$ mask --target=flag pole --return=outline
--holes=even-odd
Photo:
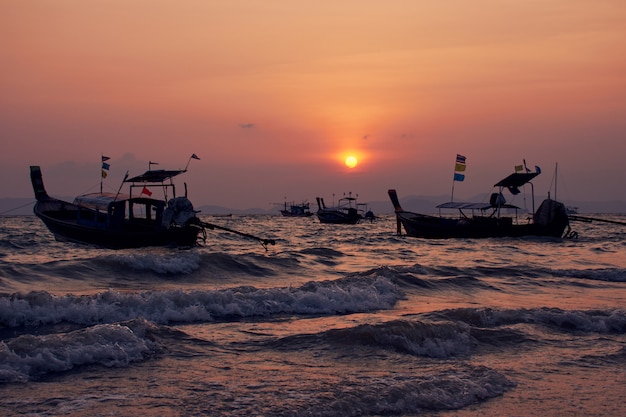
[[[125,175],[119,187],[114,200],[116,201],[120,193],[126,179],[128,179],[129,173],[129,171],[126,171]],[[132,191],[132,186],[131,189]]]
[[[454,199],[453,195],[454,197],[454,185],[455,181],[453,177],[452,189],[451,194],[451,201],[452,203]]]
[[[102,172],[103,168],[102,169],[103,156],[105,155],[101,154],[101,160],[100,164],[101,168],[100,179],[100,194],[102,194],[103,190],[103,174]]]
[[[200,160],[200,159],[194,152],[189,158],[184,171],[186,172],[188,168],[189,164],[192,159],[195,159]]]

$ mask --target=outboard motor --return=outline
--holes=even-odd
[[[490,205],[493,207],[499,207],[503,206],[506,202],[506,200],[502,193],[492,193],[490,197]]]
[[[563,203],[551,199],[547,199],[543,201],[533,217],[534,223],[546,227],[550,227],[556,230],[560,230],[560,234],[562,234],[566,227],[570,225],[565,206]]]
[[[180,226],[188,225],[189,221],[196,218],[196,213],[190,200],[185,197],[177,197],[169,200],[163,215],[163,227],[168,228],[173,224]]]

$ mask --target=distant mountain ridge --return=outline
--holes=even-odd
[[[626,213],[626,200],[611,200],[609,201],[563,201],[569,207],[576,207],[580,214],[588,213],[619,214]],[[449,196],[423,196],[409,195],[400,199],[401,205],[405,210],[428,214],[437,213],[436,205],[449,200]],[[237,209],[216,205],[202,205],[194,207],[202,214],[211,215],[245,215],[249,214],[264,215],[280,215],[280,207],[274,206],[268,209],[256,207],[244,209]],[[34,198],[0,198],[0,215],[33,215]],[[388,214],[393,213],[393,206],[389,200],[382,201],[368,201],[367,206],[376,214]],[[478,195],[466,201],[488,201],[485,196]],[[311,211],[315,212],[317,208],[316,204],[311,204]],[[534,202],[538,205],[542,201],[538,199]],[[528,209],[532,210],[529,203]],[[518,201],[517,205],[522,206]]]

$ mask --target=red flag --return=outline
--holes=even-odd
[[[145,186],[144,186],[141,192],[141,194],[145,194],[149,196],[153,195],[152,194],[152,192]]]

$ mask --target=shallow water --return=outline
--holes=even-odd
[[[276,216],[206,217],[206,221],[278,241],[268,248],[229,232],[210,231],[205,247],[184,250],[159,248],[114,251],[56,242],[36,217],[0,217],[0,411],[5,415],[138,415],[171,416],[204,415],[322,416],[433,415],[445,416],[626,415],[626,407],[620,399],[626,384],[626,228],[605,223],[573,224],[580,238],[572,240],[538,238],[430,241],[396,235],[393,216],[354,226],[320,225],[315,218],[285,218]]]

